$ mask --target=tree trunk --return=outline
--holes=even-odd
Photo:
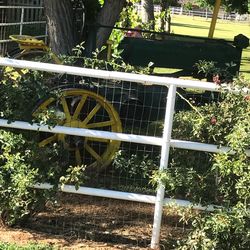
[[[169,6],[170,8],[169,1],[165,0],[161,0],[161,5],[160,3],[161,9],[161,11],[166,13],[164,14],[166,15],[162,16],[161,20],[160,29],[162,31],[166,31],[166,23],[168,23],[167,30],[169,33],[170,31],[170,17],[167,12],[168,12]]]
[[[121,12],[126,3],[126,0],[105,0],[105,2],[99,14],[98,13],[97,22],[98,24],[103,25],[114,26],[115,24],[118,20]],[[106,28],[99,28],[97,32],[96,39],[96,46],[99,50],[103,45],[105,45],[112,31],[112,29]]]
[[[142,22],[148,24],[149,22],[150,26],[149,28],[154,30],[154,21],[155,23],[154,14],[154,9],[153,0],[143,0],[141,1],[142,11]]]
[[[76,31],[74,28],[74,22],[72,5],[70,0],[44,0],[45,13],[47,20],[49,40],[49,44],[53,52],[57,54],[68,54],[68,55],[72,53],[72,48],[76,45],[75,40],[76,42]]]

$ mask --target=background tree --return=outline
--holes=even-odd
[[[142,11],[142,22],[146,24],[149,24],[150,27],[149,28],[154,30],[154,25],[155,21],[154,14],[154,7],[153,0],[143,0],[141,1]]]
[[[222,5],[228,13],[234,11],[239,13],[240,14],[248,13],[249,11],[249,5],[248,0],[222,0]],[[216,0],[194,0],[193,2],[197,3],[199,6],[204,7],[213,7],[215,3]]]
[[[81,8],[85,13],[86,19],[85,23],[88,25],[97,23],[103,25],[114,26],[119,17],[120,12],[125,5],[127,0],[106,0],[102,1],[94,0],[44,0],[45,13],[48,25],[48,29],[49,41],[52,51],[58,54],[71,54],[73,47],[79,42],[79,30],[76,21],[76,14],[73,7],[74,5]],[[108,38],[112,30],[105,28],[98,28],[96,36],[96,47],[99,48],[103,46]],[[94,30],[94,26],[89,26],[88,31]],[[87,44],[88,45],[92,44],[89,41]],[[88,37],[85,37],[85,40],[88,40]],[[91,33],[92,32],[88,32],[87,35]]]
[[[117,21],[122,10],[126,3],[126,0],[105,0],[103,5],[100,11],[97,16],[97,23],[101,25],[114,26]],[[104,28],[99,28],[97,32],[96,39],[96,48],[100,48],[105,44],[109,37],[112,31],[112,29]]]
[[[68,0],[44,0],[44,5],[47,22],[49,39],[49,44],[53,52],[57,54],[70,54],[72,49],[76,44],[76,32],[74,22],[73,13],[72,2]]]
[[[162,14],[161,18],[160,29],[161,31],[165,31],[166,27],[166,23],[168,23],[168,31],[170,31],[170,15],[168,15],[168,10],[170,6],[170,1],[166,0],[161,0],[160,3]]]

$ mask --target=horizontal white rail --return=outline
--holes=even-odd
[[[24,68],[34,70],[38,70],[42,71],[58,73],[62,74],[66,73],[71,75],[86,76],[96,78],[106,79],[113,80],[127,81],[140,83],[144,85],[159,85],[164,86],[175,85],[179,87],[186,88],[190,88],[206,90],[213,91],[219,91],[219,86],[213,83],[209,82],[203,82],[191,80],[178,79],[169,77],[164,77],[144,75],[143,74],[127,73],[112,71],[101,70],[91,69],[79,67],[75,67],[63,65],[58,65],[31,61],[19,60],[1,57],[0,60],[0,66],[8,66],[16,68]]]
[[[64,185],[58,188],[63,192],[78,194],[109,198],[125,200],[139,202],[147,203],[151,204],[155,204],[156,200],[156,196],[133,193],[117,191],[110,190],[104,189],[92,188],[81,186],[76,190],[75,186],[71,185]],[[178,199],[166,198],[163,200],[165,206],[166,205],[175,204],[182,207],[191,207],[195,209],[201,210],[212,211],[216,208],[214,205],[204,206],[199,205],[201,204],[195,204],[190,202],[190,201]],[[54,186],[48,183],[43,183],[41,184],[37,184],[33,186],[34,188],[41,189],[52,189],[53,187]]]
[[[77,136],[81,136],[93,138],[99,138],[122,141],[127,142],[137,143],[151,145],[162,146],[163,138],[158,137],[128,134],[111,132],[79,128],[75,128],[63,126],[48,127],[48,126],[36,124],[31,124],[27,122],[20,121],[10,122],[5,119],[0,119],[0,127],[12,128],[44,132],[64,134]],[[215,153],[229,152],[231,148],[221,146],[203,143],[189,141],[170,139],[170,147],[176,148],[206,152]],[[247,150],[246,153],[250,157],[250,150]]]
[[[21,24],[23,25],[38,24],[46,24],[46,21],[32,21],[28,22],[24,22],[10,23],[0,23],[0,27],[3,26],[16,26]]]
[[[77,136],[81,136],[93,138],[100,138],[114,140],[129,142],[139,143],[144,144],[161,146],[162,144],[162,138],[157,137],[137,135],[131,134],[116,133],[112,132],[103,131],[88,129],[79,128],[75,128],[63,126],[56,126],[52,128],[50,128],[47,126],[41,126],[37,124],[31,124],[27,122],[19,121],[17,121],[9,123],[8,120],[0,119],[0,127],[13,128],[20,129],[37,131],[53,133],[65,134]]]
[[[204,143],[195,142],[189,141],[177,140],[171,139],[170,141],[171,147],[176,148],[191,150],[207,152],[214,153],[225,153],[229,152],[232,154],[235,152],[230,152],[230,148],[228,147],[216,145]],[[245,151],[247,156],[250,156],[250,150],[247,150]]]
[[[44,9],[44,7],[40,6],[0,6],[0,9]]]

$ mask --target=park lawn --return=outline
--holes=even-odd
[[[172,15],[171,20],[171,33],[175,34],[190,35],[194,36],[207,37],[208,35],[211,19],[207,19],[199,17],[195,17],[179,15]],[[216,26],[214,34],[214,38],[220,38],[228,40],[233,41],[234,37],[239,34],[242,34],[250,38],[250,23],[243,23],[232,21],[218,20]],[[242,61],[240,71],[246,78],[250,79],[250,46],[243,50]],[[163,71],[159,69],[159,72]]]

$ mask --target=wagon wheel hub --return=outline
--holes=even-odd
[[[62,143],[63,143],[64,148],[70,151],[74,151],[78,149],[80,150],[84,145],[83,141],[85,137],[62,134],[58,134],[56,139]],[[73,117],[71,120],[64,123],[61,125],[63,126],[75,128],[82,128],[86,127],[77,119],[73,119]],[[77,162],[80,163],[81,163],[81,161]]]

